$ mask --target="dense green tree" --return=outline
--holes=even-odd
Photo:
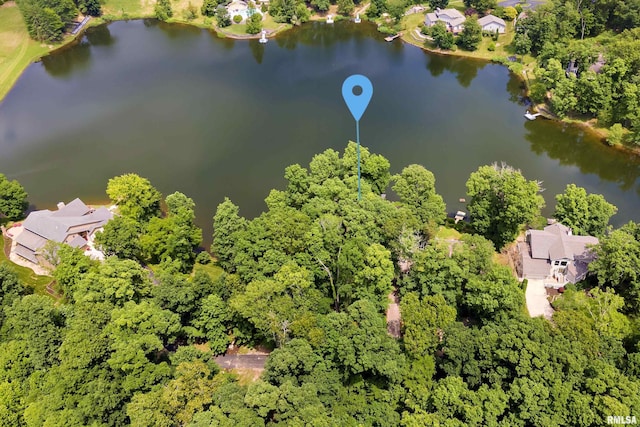
[[[24,288],[15,272],[10,268],[8,263],[0,263],[0,307],[3,307],[12,305],[13,301],[21,296],[24,292]],[[2,318],[2,313],[0,313],[0,321]]]
[[[473,51],[477,49],[479,45],[482,40],[482,29],[478,23],[477,17],[473,16],[466,19],[464,23],[464,27],[459,36],[457,41],[460,46],[464,49],[469,51]]]
[[[506,317],[512,316],[513,314],[521,311],[524,304],[524,294],[518,282],[509,268],[499,266],[495,266],[486,274],[482,276],[471,276],[465,287],[465,292],[463,298],[463,304],[466,308],[473,316],[484,320],[489,319],[494,319],[501,316]]]
[[[148,180],[135,174],[125,174],[109,180],[106,192],[111,201],[118,206],[119,212],[123,215],[140,222],[147,222],[150,218],[160,214],[160,209],[161,195],[151,184]]]
[[[519,171],[505,165],[499,166],[495,164],[491,166],[482,166],[477,171],[472,173],[466,184],[468,195],[471,199],[468,205],[473,227],[481,234],[493,242],[499,249],[516,237],[519,227],[534,220],[539,214],[541,209],[544,205],[544,199],[538,194],[541,190],[538,181],[527,181]]]
[[[255,280],[248,284],[245,292],[234,297],[231,301],[231,306],[247,319],[268,339],[281,346],[292,336],[304,335],[320,304],[320,293],[313,287],[312,276],[309,271],[293,263],[286,263],[271,279]]]
[[[121,260],[115,257],[109,257],[96,269],[84,274],[74,287],[75,291],[72,298],[76,301],[98,302],[102,301],[121,306],[130,301],[138,302],[151,295],[152,287],[148,272],[133,260]]]
[[[346,15],[351,15],[351,14],[355,8],[355,6],[353,0],[337,0],[338,9],[337,9],[339,14]]]
[[[444,23],[439,20],[436,24],[431,27],[431,36],[436,47],[442,49],[447,50],[451,49],[454,45],[454,38],[453,34],[448,31]]]
[[[35,295],[27,295],[20,299],[14,299],[12,305],[5,308],[5,319],[2,334],[10,339],[24,341],[27,345],[27,353],[33,366],[37,369],[47,368],[57,363],[58,359],[57,350],[62,337],[62,320],[59,310],[54,306],[54,302],[49,296]]]
[[[433,10],[440,9],[444,9],[448,6],[449,2],[449,0],[429,0],[428,3],[432,11]]]
[[[262,29],[262,15],[256,12],[249,17],[246,22],[246,32],[249,34],[255,34],[259,33]]]
[[[587,235],[602,236],[607,230],[610,217],[614,215],[617,211],[616,207],[606,201],[602,195],[592,194],[587,194],[585,189],[574,184],[568,184],[563,194],[556,195],[556,205],[554,216],[561,223],[571,228],[573,233],[579,235]]]
[[[217,295],[212,294],[203,299],[198,315],[192,320],[192,326],[197,330],[199,336],[207,339],[210,348],[213,354],[221,354],[225,352],[230,342],[230,338],[228,332],[228,325],[232,318],[232,314],[227,304]]]
[[[329,0],[311,0],[311,5],[317,10],[321,12],[327,11],[329,8],[331,4]]]
[[[53,275],[56,280],[57,284],[60,288],[68,301],[73,302],[75,297],[74,295],[78,288],[79,281],[83,279],[84,275],[90,271],[97,264],[86,256],[82,250],[78,248],[73,248],[68,245],[58,245],[56,251],[57,261]]]
[[[299,0],[272,0],[269,4],[269,15],[271,15],[276,22],[281,23],[289,23],[295,14],[295,10]]]
[[[108,256],[114,256],[124,259],[133,259],[140,255],[140,245],[141,225],[136,220],[126,216],[116,216],[105,225],[103,231],[96,233],[95,238],[96,246]]]
[[[215,15],[218,27],[222,28],[227,27],[231,25],[231,18],[226,8],[222,4],[217,6]]]
[[[201,14],[204,16],[211,17],[215,16],[217,5],[218,7],[218,0],[204,0],[202,5],[201,8]]]
[[[624,297],[626,305],[625,311],[634,312],[640,307],[640,271],[637,267],[640,263],[640,227],[634,223],[629,223],[624,226],[601,238],[599,244],[594,247],[596,259],[589,264],[589,270],[596,274],[601,287],[612,287],[620,295]]]
[[[402,203],[407,206],[414,215],[416,215],[423,224],[441,224],[446,216],[446,206],[441,196],[435,192],[435,178],[432,172],[419,165],[414,164],[404,168],[400,174],[393,177],[394,184],[392,188],[395,193],[399,196]]]
[[[173,16],[173,12],[170,0],[157,0],[154,7],[154,11],[156,18],[162,21],[166,21]]]
[[[27,194],[22,186],[15,180],[10,181],[6,176],[0,173],[0,216],[4,216],[14,220],[18,220],[23,216],[24,212],[28,206],[27,199]]]

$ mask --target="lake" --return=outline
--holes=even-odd
[[[115,23],[90,29],[79,43],[30,66],[0,106],[0,172],[23,183],[36,208],[49,208],[77,197],[93,203],[104,202],[107,179],[131,171],[148,178],[165,195],[178,190],[195,199],[198,222],[210,243],[211,219],[218,204],[227,196],[240,206],[241,214],[251,218],[261,213],[270,188],[284,188],[283,168],[296,162],[306,166],[313,155],[331,147],[342,152],[349,139],[355,140],[355,125],[341,97],[341,84],[347,76],[357,73],[367,75],[375,86],[372,100],[360,124],[360,143],[390,159],[393,173],[412,163],[419,163],[435,173],[437,190],[445,198],[449,212],[465,208],[457,199],[465,196],[465,181],[478,166],[503,161],[522,170],[526,177],[543,181],[547,216],[553,211],[554,195],[563,191],[568,182],[601,194],[620,209],[613,221],[616,226],[629,220],[640,221],[640,162],[635,157],[606,148],[578,128],[545,120],[526,121],[520,82],[503,66],[473,60],[429,54],[399,41],[386,43],[373,25],[342,22],[331,25],[317,23],[304,25],[261,45],[256,41],[221,39],[209,31],[148,20]]]

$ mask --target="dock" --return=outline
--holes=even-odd
[[[72,35],[76,35],[88,22],[91,18],[91,16],[86,16],[81,23],[80,23],[75,27],[71,33]]]
[[[537,113],[533,114],[531,113],[527,110],[525,114],[524,113],[524,117],[528,119],[529,120],[535,120],[539,115],[540,117],[541,113]]]
[[[392,36],[385,37],[385,41],[390,42],[391,42],[397,38],[402,36],[402,33],[399,33]]]

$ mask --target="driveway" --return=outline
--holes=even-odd
[[[258,354],[251,354],[239,355],[231,355],[219,356],[215,358],[215,362],[223,369],[263,369],[268,355]]]
[[[543,280],[539,280],[529,279],[525,295],[527,308],[531,317],[543,316],[549,320],[552,318],[554,311],[547,298],[547,295]]]

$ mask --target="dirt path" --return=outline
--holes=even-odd
[[[264,370],[264,366],[268,355],[260,354],[253,354],[239,355],[231,355],[219,356],[215,358],[215,362],[223,369],[253,369]]]
[[[401,334],[401,315],[399,306],[398,302],[398,298],[394,292],[392,292],[387,296],[390,302],[387,309],[386,316],[387,326],[388,332],[392,337],[396,338],[400,338]]]

